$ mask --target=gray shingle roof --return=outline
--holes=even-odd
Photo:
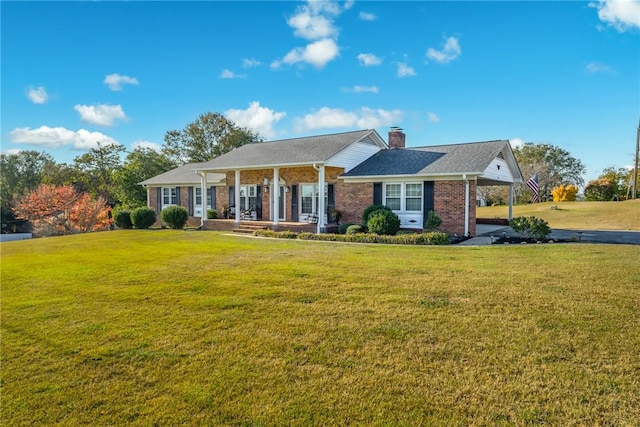
[[[345,177],[386,176],[415,174],[422,175],[481,174],[509,142],[505,140],[493,141],[410,148],[395,150],[383,150],[365,161],[347,173],[341,175]]]
[[[226,170],[247,168],[310,164],[316,162],[324,162],[351,144],[364,138],[376,130],[360,130],[350,132],[297,138],[255,143],[244,145],[212,160],[201,164],[198,170]]]
[[[153,186],[156,185],[200,185],[200,177],[195,171],[200,168],[203,163],[199,163],[189,163],[148,179],[139,183],[141,185]],[[207,181],[211,184],[220,181],[225,178],[225,174],[208,174]]]

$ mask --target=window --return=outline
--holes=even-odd
[[[385,205],[394,211],[403,212],[421,212],[423,203],[422,201],[423,185],[422,183],[390,183],[384,185],[384,201]]]
[[[202,191],[201,187],[195,187],[195,205],[197,206],[201,206],[202,204]]]
[[[406,183],[405,204],[405,211],[422,211],[422,191],[423,185],[419,183]]]
[[[162,190],[163,198],[162,202],[163,206],[177,205],[177,188],[175,187],[163,187]]]
[[[257,205],[257,188],[254,184],[249,186],[240,186],[240,209],[242,210],[255,209]]]
[[[314,214],[318,214],[319,204],[319,189],[317,184],[300,184],[300,214],[303,215]],[[325,184],[325,208],[328,203],[328,184]]]
[[[386,190],[385,195],[385,205],[394,211],[398,211],[402,210],[401,207],[401,192],[402,184],[386,184],[385,189]]]

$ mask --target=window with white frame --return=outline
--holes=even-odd
[[[319,189],[318,184],[300,184],[300,215],[318,214],[319,204]],[[328,184],[325,184],[325,207],[328,203]]]
[[[195,199],[194,204],[197,206],[201,206],[202,204],[202,188],[200,187],[196,187],[194,188],[195,192]]]
[[[421,212],[423,204],[423,188],[422,183],[387,183],[384,187],[384,197],[385,205],[394,211],[403,212]]]
[[[178,204],[177,197],[178,199],[177,192],[177,188],[175,187],[163,187],[162,190],[163,199],[162,200],[162,205],[165,206],[177,205]]]
[[[257,201],[257,187],[254,185],[250,185],[246,186],[240,186],[240,209],[243,210],[256,209]]]

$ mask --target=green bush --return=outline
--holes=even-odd
[[[114,224],[118,227],[122,229],[132,229],[133,225],[131,218],[131,211],[127,210],[117,210],[113,216]]]
[[[545,239],[550,234],[551,230],[547,222],[533,216],[526,217],[522,216],[520,217],[515,217],[509,221],[509,225],[520,237],[524,238]]]
[[[156,219],[156,214],[154,210],[148,207],[141,207],[132,211],[130,216],[133,226],[137,229],[146,229],[155,223]]]
[[[207,212],[207,219],[217,219],[217,210],[213,209],[208,209]]]
[[[430,210],[427,216],[427,220],[424,228],[427,230],[435,230],[439,227],[440,227],[442,221],[440,216],[438,215],[436,211],[432,210]]]
[[[189,216],[186,208],[182,206],[173,205],[166,208],[160,213],[161,220],[171,228],[174,229],[182,229],[186,225]]]
[[[363,211],[362,218],[362,223],[366,225],[367,224],[369,219],[373,212],[380,210],[386,210],[391,211],[391,209],[383,205],[381,205],[373,204],[369,206]]]
[[[359,224],[353,224],[348,227],[347,226],[345,233],[343,234],[355,234],[362,233],[366,232],[366,228],[363,225]]]
[[[366,223],[368,231],[371,233],[382,235],[394,235],[400,230],[400,221],[397,215],[389,209],[379,209],[372,212],[367,223]]]
[[[349,226],[354,225],[354,223],[342,223],[344,224],[340,224],[338,228],[338,233],[341,234],[346,234],[347,230]]]
[[[295,239],[298,237],[299,233],[287,230],[283,231],[275,231],[268,229],[263,230],[255,230],[254,235],[262,237],[280,238],[289,239]]]
[[[257,236],[279,238],[321,241],[329,241],[359,243],[399,244],[422,245],[446,245],[450,244],[448,234],[440,232],[418,233],[402,234],[394,236],[365,233],[347,234],[321,234],[307,232],[297,233],[290,231],[284,231],[278,232],[270,230],[259,230],[253,233]]]

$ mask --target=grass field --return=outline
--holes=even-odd
[[[640,231],[640,199],[618,202],[565,202],[555,203],[549,202],[514,206],[513,216],[535,216],[546,220],[552,228],[568,229],[605,230],[631,230]],[[508,205],[477,208],[477,218],[508,218]],[[553,205],[558,207],[554,210],[550,209]]]
[[[587,244],[467,247],[403,247],[260,239],[224,235],[216,232],[131,230],[3,243],[1,271],[2,323],[2,425],[145,425],[312,426],[316,425],[453,426],[485,425],[640,426],[640,246]]]

